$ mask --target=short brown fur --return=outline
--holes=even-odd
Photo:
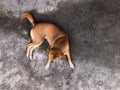
[[[65,56],[67,56],[69,64],[71,68],[74,68],[74,66],[71,60],[69,48],[69,44],[67,35],[56,26],[54,24],[48,23],[43,23],[35,24],[35,21],[34,21],[32,16],[28,13],[23,13],[21,16],[21,20],[25,19],[26,18],[30,21],[33,26],[33,27],[30,32],[31,40],[32,38],[32,43],[29,43],[27,46],[27,52],[26,54],[28,58],[29,56],[31,60],[32,58],[32,54],[34,49],[39,46],[44,42],[44,40],[45,38],[48,42],[50,46],[49,50],[48,59],[46,66],[46,68],[49,68],[51,61],[55,62],[55,61],[64,57]]]

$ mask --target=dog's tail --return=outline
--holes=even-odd
[[[22,20],[26,18],[30,21],[33,27],[35,26],[35,22],[31,14],[27,13],[23,13],[20,17],[21,21]]]

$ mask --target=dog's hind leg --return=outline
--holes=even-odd
[[[30,33],[32,41],[32,43],[28,44],[27,47],[27,54],[26,54],[28,58],[30,55],[30,59],[32,59],[32,54],[34,49],[43,43],[43,37],[42,33],[40,33],[37,31],[38,30],[33,28]]]
[[[29,56],[30,54],[30,58],[32,61],[32,56],[33,50],[39,46],[43,43],[43,41],[41,42],[37,44],[38,43],[34,44],[34,46],[30,49],[30,53]]]
[[[27,50],[26,55],[28,58],[30,54],[30,50],[33,46],[32,45],[32,43],[28,44],[27,45]]]
[[[32,54],[34,49],[39,46],[44,42],[42,41],[40,42],[33,42],[27,45],[27,51],[26,56],[31,58],[29,59],[32,59]]]

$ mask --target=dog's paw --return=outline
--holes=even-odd
[[[50,65],[48,64],[45,65],[46,69],[48,69]]]
[[[34,59],[32,58],[34,57],[30,56],[30,60]]]
[[[70,64],[70,66],[73,70],[74,69],[74,65],[72,64]]]
[[[27,58],[29,58],[29,54],[26,54]]]

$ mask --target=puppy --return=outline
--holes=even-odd
[[[22,19],[20,20],[22,20],[26,18],[30,21],[33,27],[30,32],[31,40],[32,38],[32,43],[29,43],[27,46],[27,51],[26,55],[28,58],[29,56],[31,60],[32,58],[32,54],[34,49],[39,46],[43,43],[45,39],[47,40],[50,46],[48,56],[48,60],[46,64],[46,68],[49,68],[51,61],[54,62],[59,59],[64,58],[62,57],[67,56],[69,64],[71,68],[74,68],[74,66],[71,60],[69,48],[69,44],[67,35],[56,26],[54,24],[48,23],[42,23],[36,24],[31,14],[27,13],[23,13],[20,18]]]

